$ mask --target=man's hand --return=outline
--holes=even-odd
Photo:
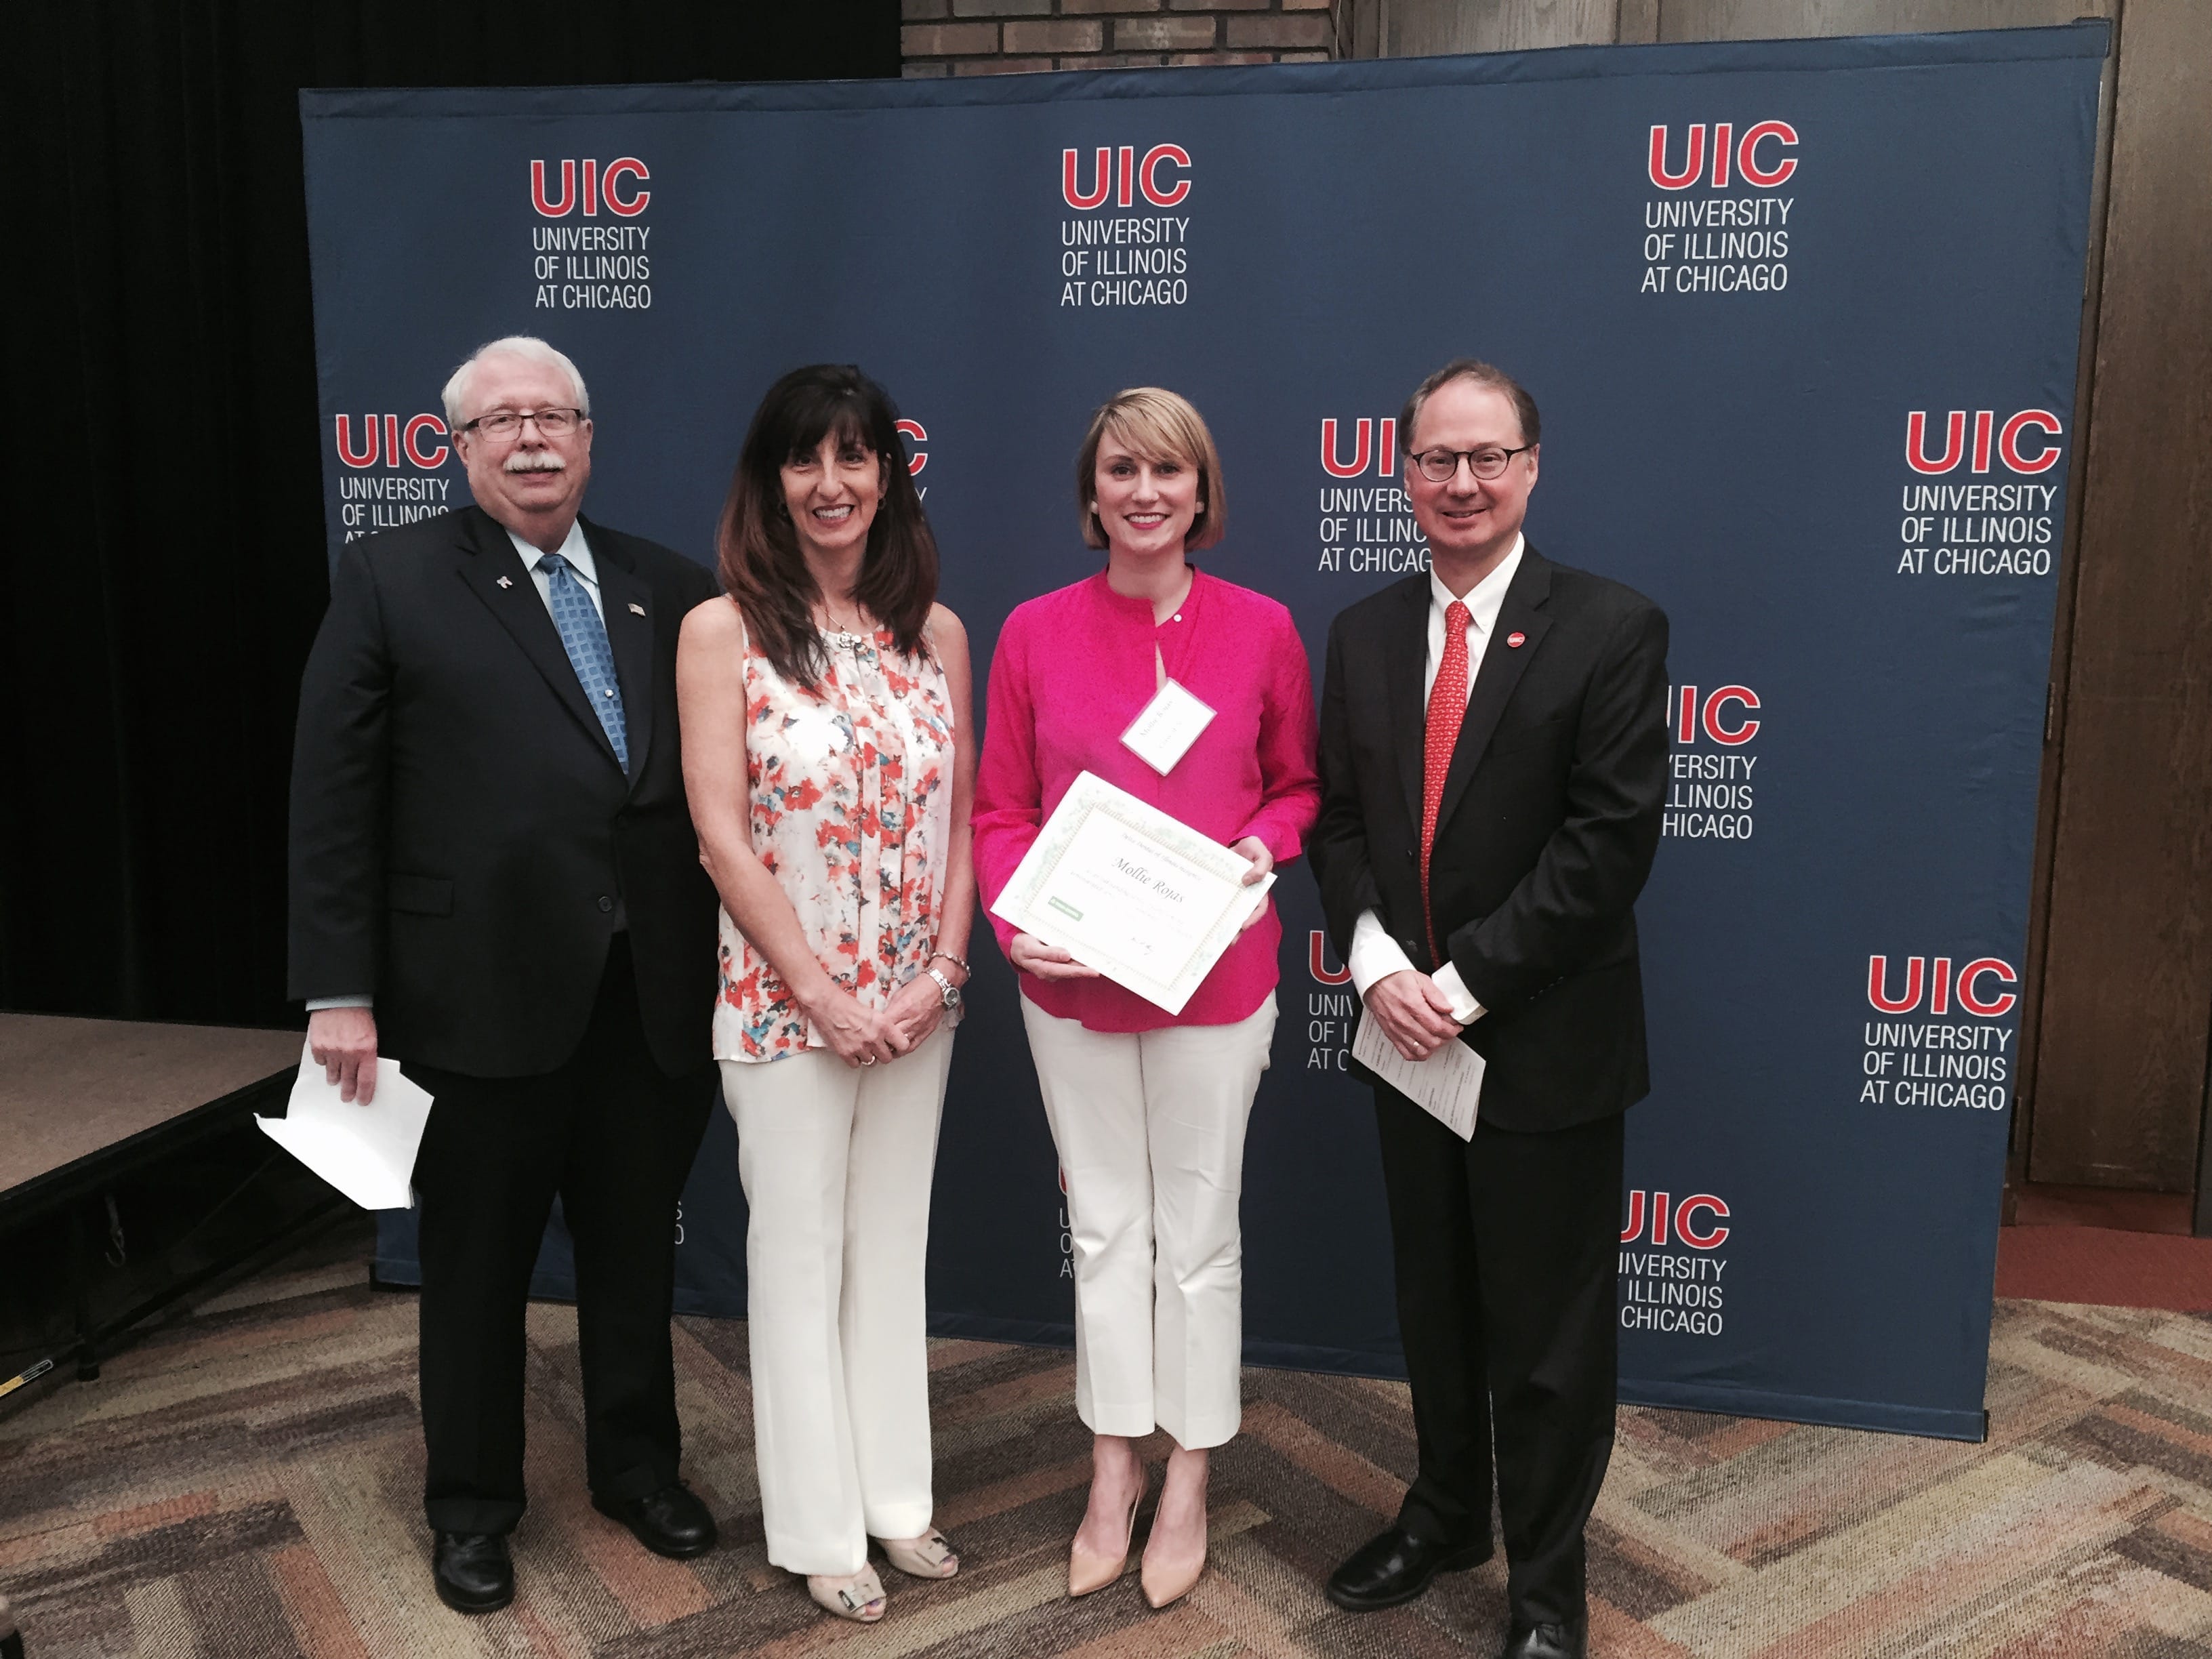
[[[1097,971],[1076,961],[1067,951],[1048,945],[1027,933],[1019,933],[1012,939],[1008,954],[1015,968],[1042,980],[1060,980],[1100,976]]]
[[[1449,1000],[1428,975],[1410,968],[1389,974],[1369,987],[1363,999],[1365,1010],[1381,1023],[1383,1031],[1403,1057],[1410,1060],[1424,1060],[1457,1036],[1463,1028],[1450,1018]]]
[[[1261,880],[1273,870],[1273,859],[1265,842],[1256,836],[1245,837],[1231,845],[1230,849],[1247,860],[1250,866],[1242,879],[1243,884],[1249,885]],[[1256,908],[1240,929],[1240,934],[1254,927],[1267,912],[1267,905],[1264,903]]]
[[[309,1014],[308,1041],[313,1059],[325,1067],[327,1081],[339,1087],[341,1099],[367,1106],[372,1103],[376,1087],[377,1032],[373,1011],[367,1007],[337,1007],[318,1010]]]

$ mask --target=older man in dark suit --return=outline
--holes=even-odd
[[[588,1478],[595,1503],[659,1554],[696,1556],[715,1542],[714,1518],[680,1480],[670,1328],[677,1204],[715,1097],[709,1028],[714,995],[716,898],[698,860],[680,762],[673,659],[683,616],[717,591],[705,567],[580,517],[593,434],[587,393],[573,362],[544,342],[518,337],[489,344],[455,373],[444,394],[447,421],[477,505],[347,546],[303,682],[292,781],[289,988],[308,1003],[312,1051],[349,1097],[371,1101],[380,1046],[435,1098],[413,1176],[420,1203],[421,1387],[435,1587],[450,1607],[478,1613],[507,1605],[514,1590],[507,1539],[523,1511],[524,1311],[532,1267],[556,1193],[574,1240]]]
[[[1499,369],[1463,359],[1428,377],[1402,415],[1406,489],[1431,550],[1431,568],[1348,608],[1331,627],[1321,720],[1322,817],[1310,846],[1330,928],[1371,1019],[1408,1060],[1463,1041],[1486,1058],[1478,1126],[1466,1143],[1405,1096],[1372,1078],[1393,1233],[1399,1316],[1414,1401],[1419,1468],[1395,1523],[1342,1564],[1328,1584],[1332,1601],[1354,1611],[1397,1605],[1421,1594],[1435,1575],[1488,1559],[1493,1464],[1509,1565],[1508,1659],[1565,1659],[1587,1649],[1583,1533],[1610,1459],[1615,1395],[1615,1269],[1624,1112],[1648,1090],[1638,939],[1632,908],[1656,851],[1666,780],[1666,617],[1629,588],[1543,558],[1522,539],[1522,523],[1538,472],[1539,422],[1534,399]]]

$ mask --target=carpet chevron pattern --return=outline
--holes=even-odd
[[[368,1288],[366,1231],[349,1223],[282,1264],[145,1335],[90,1386],[63,1382],[0,1419],[0,1591],[15,1603],[33,1659],[108,1656],[623,1656],[625,1659],[822,1655],[841,1659],[1407,1659],[1495,1653],[1502,1638],[1503,1564],[1445,1578],[1415,1607],[1358,1618],[1332,1609],[1318,1589],[1326,1571],[1394,1511],[1413,1451],[1406,1392],[1395,1384],[1256,1370],[1247,1374],[1244,1433],[1216,1457],[1210,1572],[1187,1601],[1155,1616],[1128,1579],[1079,1603],[1064,1599],[1065,1550],[1083,1503],[1088,1460],[1066,1353],[954,1340],[933,1345],[939,1517],[967,1564],[953,1581],[926,1585],[884,1571],[892,1613],[873,1629],[831,1622],[763,1556],[742,1324],[681,1319],[677,1349],[689,1478],[723,1520],[725,1547],[694,1564],[654,1559],[590,1509],[583,1488],[573,1315],[556,1305],[531,1310],[531,1510],[514,1541],[521,1595],[507,1613],[464,1621],[434,1601],[420,1513],[412,1298]],[[1978,1447],[1674,1413],[1629,1410],[1592,1537],[1593,1650],[1611,1659],[2212,1659],[2212,1316],[2016,1302],[2000,1304],[1991,1370],[1992,1439]]]

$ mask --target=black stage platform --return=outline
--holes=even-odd
[[[282,1115],[304,1041],[300,1032],[0,1013],[0,1397],[71,1363],[79,1378],[96,1378],[100,1347],[178,1297],[251,1262],[304,1225],[345,1203],[253,1127],[252,1115]]]

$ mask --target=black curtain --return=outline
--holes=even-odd
[[[0,1008],[244,1024],[298,1023],[283,1000],[286,792],[299,674],[327,596],[298,93],[304,87],[556,84],[898,76],[899,0],[535,0],[529,4],[404,0],[72,0],[21,8],[4,25],[8,149],[4,307],[6,489],[0,501]]]

